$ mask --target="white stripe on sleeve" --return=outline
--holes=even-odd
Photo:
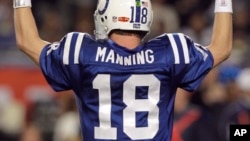
[[[171,46],[173,50],[175,60],[175,64],[180,64],[180,60],[178,48],[175,40],[172,34],[168,34],[169,39],[171,44]]]
[[[74,64],[79,64],[79,61],[80,51],[83,40],[85,34],[81,33],[83,34],[79,34],[77,38],[75,50],[74,55]]]
[[[184,56],[184,58],[185,64],[189,64],[190,62],[190,58],[189,54],[188,47],[185,37],[183,34],[178,34],[182,45]]]
[[[70,48],[71,42],[73,35],[73,33],[69,33],[66,38],[67,38],[64,46],[63,59],[63,64],[65,65],[69,65],[69,60]]]

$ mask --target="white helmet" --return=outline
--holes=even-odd
[[[95,33],[96,39],[103,39],[107,38],[110,32],[117,29],[120,30],[144,31],[146,33],[145,35],[149,33],[153,18],[153,14],[152,7],[150,0],[99,0],[97,6],[97,8],[94,15],[95,25]]]

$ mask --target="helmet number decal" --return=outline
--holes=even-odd
[[[133,23],[146,24],[148,19],[147,18],[148,14],[148,10],[147,7],[142,5],[144,2],[141,2],[141,0],[136,0],[136,6],[131,6],[131,19],[130,23]]]
[[[142,24],[146,24],[147,22],[148,9],[146,8],[142,8],[142,12],[141,21]]]

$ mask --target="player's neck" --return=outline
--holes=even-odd
[[[126,35],[112,34],[110,37],[111,41],[112,40],[119,45],[125,47],[129,49],[133,49],[137,47],[139,44],[140,46],[141,41],[140,37],[139,37],[135,35]]]

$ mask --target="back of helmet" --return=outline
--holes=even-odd
[[[107,38],[111,31],[116,30],[138,31],[146,32],[146,34],[145,35],[149,33],[153,18],[153,13],[151,4],[150,0],[99,0],[95,13],[94,18],[95,16],[96,34],[96,38],[98,39],[102,39]]]

